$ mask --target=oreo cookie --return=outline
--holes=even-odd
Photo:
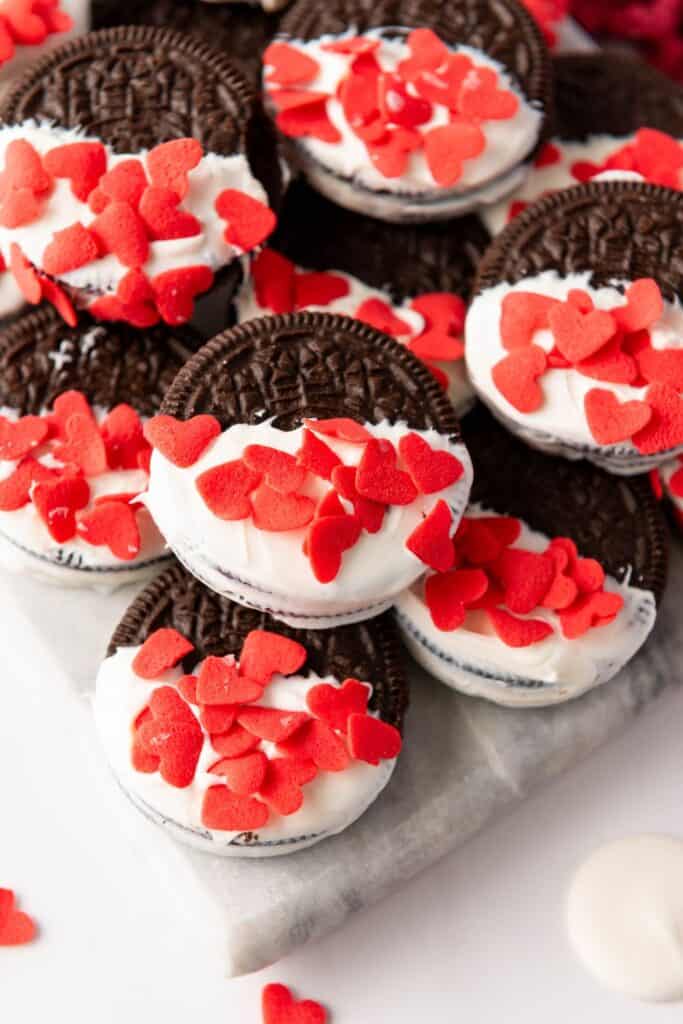
[[[516,218],[493,242],[480,265],[466,324],[466,360],[471,382],[481,398],[507,427],[532,446],[573,459],[586,458],[610,472],[628,475],[647,471],[683,450],[683,264],[680,255],[683,238],[683,194],[636,181],[591,182],[542,199]]]
[[[134,804],[150,819],[167,828],[175,838],[210,852],[227,856],[274,856],[305,848],[348,827],[375,800],[390,779],[399,752],[408,692],[401,668],[401,651],[390,616],[321,633],[295,629],[216,595],[176,564],[150,583],[135,600],[116,629],[98,675],[94,707],[99,734],[116,779]]]
[[[263,250],[253,261],[252,272],[235,299],[238,322],[274,313],[287,313],[304,308],[353,316],[397,338],[426,363],[443,384],[459,415],[471,404],[472,394],[464,368],[462,340],[465,310],[476,268],[487,243],[487,233],[473,214],[448,223],[424,225],[390,225],[336,206],[311,188],[299,178],[288,189],[276,231],[269,243],[272,250]]]
[[[29,302],[47,297],[73,321],[69,300],[103,320],[124,320],[136,326],[149,326],[161,320],[173,326],[191,318],[195,300],[221,279],[232,292],[241,278],[244,255],[262,243],[274,227],[281,182],[274,135],[254,90],[225,57],[198,39],[165,30],[128,26],[88,34],[61,47],[29,70],[0,106],[0,163],[4,168],[0,213],[0,251]]]
[[[0,542],[4,565],[62,585],[110,587],[150,576],[168,556],[164,542],[139,498],[147,486],[150,448],[143,435],[143,423],[158,411],[164,391],[201,341],[190,327],[171,329],[163,325],[139,331],[124,324],[99,324],[84,315],[75,328],[67,327],[50,307],[24,316],[0,334]]]
[[[250,321],[210,341],[181,370],[165,398],[160,415],[148,423],[147,436],[154,448],[147,505],[170,547],[191,572],[217,592],[295,626],[331,628],[377,616],[435,560],[439,564],[453,552],[450,537],[467,502],[472,470],[452,406],[427,368],[395,340],[354,319],[323,314],[301,313]]]
[[[316,189],[338,204],[377,218],[397,222],[419,222],[451,218],[499,200],[522,182],[527,164],[550,131],[553,105],[550,60],[540,28],[523,6],[512,0],[491,5],[482,0],[437,5],[421,0],[381,0],[373,5],[345,0],[322,5],[309,0],[297,0],[282,18],[281,35],[264,53],[264,84],[268,105],[289,145],[290,156]]]
[[[463,433],[474,463],[475,477],[470,504],[455,539],[456,563],[451,572],[430,574],[405,592],[397,602],[396,614],[403,638],[416,660],[449,686],[508,706],[541,706],[571,699],[611,679],[634,655],[652,630],[666,580],[668,554],[666,528],[647,476],[616,479],[586,461],[571,462],[528,449],[502,428],[480,404],[463,420]]]
[[[149,25],[158,28],[167,28],[197,36],[230,59],[254,85],[260,82],[262,52],[278,30],[281,12],[272,8],[276,5],[262,5],[243,2],[208,2],[204,0],[150,0],[144,4],[132,3],[113,3],[108,0],[96,0],[93,4],[93,28],[105,28],[120,25]]]
[[[553,59],[556,115],[555,136],[538,154],[531,171],[512,196],[481,211],[482,219],[492,235],[498,233],[506,223],[537,199],[554,191],[585,182],[610,171],[636,172],[651,183],[683,188],[683,88],[638,58],[625,53],[601,52],[558,56]]]

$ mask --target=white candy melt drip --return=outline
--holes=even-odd
[[[210,588],[243,603],[264,607],[283,621],[331,626],[367,618],[389,606],[395,597],[424,572],[424,564],[405,547],[405,541],[440,498],[452,508],[455,528],[466,506],[473,476],[470,458],[463,444],[454,444],[435,430],[415,431],[435,449],[451,452],[463,465],[463,474],[455,484],[437,494],[419,495],[410,506],[388,506],[381,529],[375,534],[362,533],[357,543],[344,553],[340,572],[331,583],[318,582],[302,549],[306,528],[277,533],[258,530],[251,519],[224,522],[212,514],[195,487],[196,478],[208,469],[240,457],[248,444],[263,444],[295,455],[301,446],[303,428],[284,432],[266,422],[256,425],[237,424],[224,431],[193,466],[180,470],[156,450],[152,454],[150,484],[145,500],[160,531],[178,558]],[[364,424],[373,437],[390,439],[396,448],[401,437],[412,431],[405,423],[389,424],[386,420],[379,425]],[[326,436],[323,441],[348,465],[358,465],[364,448]],[[332,484],[310,473],[301,492],[317,500],[327,493]]]
[[[466,210],[461,200],[470,193],[477,192],[475,204],[495,202],[521,182],[525,172],[518,165],[534,147],[540,133],[543,113],[528,102],[502,65],[481,51],[464,45],[448,49],[472,58],[477,65],[495,70],[499,77],[499,86],[513,93],[520,100],[517,112],[507,120],[487,121],[479,125],[487,142],[482,154],[464,162],[462,177],[451,189],[442,189],[434,180],[422,150],[410,154],[406,170],[400,178],[387,178],[374,167],[364,143],[352,130],[336,95],[339,84],[348,74],[351,57],[322,49],[324,44],[355,35],[354,30],[341,36],[324,36],[312,41],[291,40],[290,44],[316,61],[320,70],[314,78],[306,83],[306,90],[330,94],[327,104],[328,117],[341,134],[341,142],[331,143],[308,137],[296,140],[296,149],[318,165],[317,173],[307,162],[306,173],[322,186],[321,191],[345,205],[363,209],[373,215],[390,217],[392,210],[398,220],[401,204],[411,207],[411,199],[453,198],[453,205],[439,204],[437,216]],[[388,37],[389,29],[367,31],[365,36],[382,40],[375,55],[385,72],[393,72],[400,62],[411,56],[404,40]],[[432,118],[418,128],[421,133],[450,123],[450,112],[444,104],[433,104]],[[348,182],[371,192],[389,194],[375,197],[365,197],[361,203],[354,203],[348,188]],[[321,170],[342,180],[322,184]],[[514,168],[516,172],[512,178],[507,176]]]
[[[196,167],[188,172],[189,190],[177,209],[193,214],[199,221],[202,229],[199,234],[185,238],[150,242],[148,259],[140,269],[150,278],[169,270],[205,264],[214,272],[242,256],[242,250],[224,241],[226,221],[219,217],[214,206],[217,197],[226,189],[240,190],[267,205],[267,196],[262,186],[252,175],[245,155],[224,156],[207,152]],[[54,233],[79,222],[86,228],[97,218],[86,203],[74,197],[68,178],[55,178],[53,190],[45,202],[39,217],[25,226],[9,229],[0,224],[0,250],[8,266],[11,242],[17,243],[31,263],[39,269],[43,268],[43,254]],[[0,128],[0,167],[4,166],[7,146],[15,139],[25,139],[42,155],[59,146],[79,141],[102,141],[93,137],[42,122],[28,121],[21,124]],[[114,294],[120,281],[130,270],[112,254],[108,254],[77,269],[63,274],[59,278],[74,290],[92,295]],[[130,154],[114,154],[106,144],[108,172],[125,160],[138,159],[144,163],[146,151]]]
[[[469,612],[463,626],[453,631],[440,631],[434,624],[424,598],[422,580],[402,594],[396,605],[397,618],[407,645],[417,660],[434,675],[451,687],[507,704],[545,705],[575,697],[610,679],[631,659],[650,633],[656,617],[656,606],[653,594],[606,575],[604,590],[622,595],[624,607],[610,624],[589,629],[583,636],[570,640],[563,636],[558,616],[548,609],[537,608],[527,617],[546,621],[554,632],[541,642],[517,649],[507,645],[497,636],[484,612]],[[520,536],[511,547],[542,553],[551,539],[522,523]],[[473,518],[496,514],[476,504],[467,507],[466,515]]]
[[[644,1001],[669,1002],[683,999],[683,841],[672,836],[641,835],[621,839],[605,845],[591,854],[576,872],[568,895],[567,916],[569,938],[579,958],[590,973],[607,988]]]
[[[377,299],[389,305],[394,314],[411,327],[410,334],[395,335],[397,341],[406,344],[425,329],[425,318],[418,312],[410,308],[410,298],[396,306],[388,292],[370,287],[352,275],[333,269],[328,272],[344,279],[348,286],[348,294],[325,305],[309,305],[304,308],[314,311],[353,316],[361,304],[369,299]],[[467,378],[464,357],[456,361],[433,361],[447,375],[449,383],[448,395],[459,416],[463,415],[474,401],[474,394]],[[238,323],[273,313],[258,303],[252,279],[248,279],[242,286],[235,300]],[[296,267],[300,273],[304,268]]]
[[[545,399],[538,410],[524,414],[513,406],[498,389],[492,379],[492,368],[509,353],[502,345],[500,326],[503,298],[513,292],[532,292],[564,300],[571,289],[582,289],[590,294],[596,309],[609,309],[625,304],[623,290],[632,282],[616,280],[612,286],[596,288],[589,284],[590,273],[574,273],[561,277],[551,269],[523,279],[513,284],[503,282],[476,295],[469,308],[465,326],[467,371],[472,385],[479,396],[509,429],[533,447],[569,458],[584,458],[617,474],[632,475],[653,467],[662,461],[662,454],[642,455],[629,440],[613,445],[598,445],[589,428],[584,409],[585,395],[593,389],[609,389],[621,403],[631,399],[644,400],[647,388],[605,381],[583,375],[573,368],[548,369],[538,381]],[[652,345],[656,349],[683,347],[683,307],[665,301],[663,316],[649,331]],[[554,345],[550,329],[535,332],[533,343],[549,352]]]
[[[250,841],[238,840],[244,833],[209,830],[201,822],[201,806],[208,787],[223,784],[222,778],[207,771],[222,758],[212,749],[207,733],[193,783],[181,790],[166,783],[158,772],[149,774],[136,772],[131,763],[131,725],[147,704],[154,690],[162,685],[174,683],[183,673],[179,668],[169,670],[152,682],[141,679],[133,672],[132,662],[140,647],[120,648],[102,663],[97,679],[94,709],[97,728],[109,762],[120,783],[138,805],[158,821],[171,826],[177,838],[226,856],[270,856],[292,852],[341,831],[358,818],[377,797],[389,780],[396,760],[381,761],[378,767],[355,760],[342,772],[319,772],[315,779],[303,786],[304,801],[300,810],[293,815],[281,816],[272,811],[266,825],[251,835]],[[291,711],[307,711],[306,694],[315,684],[326,683],[337,687],[341,685],[335,678],[310,676],[273,677],[260,700],[249,706],[274,707]],[[275,744],[262,741],[260,748],[270,757],[276,754]],[[195,715],[198,709],[188,704]]]

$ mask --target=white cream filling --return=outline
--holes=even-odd
[[[517,112],[507,120],[482,122],[481,127],[487,145],[480,156],[464,161],[462,175],[453,189],[443,189],[435,182],[422,149],[410,154],[405,172],[398,178],[387,178],[374,167],[364,143],[352,130],[345,116],[342,105],[336,97],[338,86],[348,73],[352,57],[323,50],[323,44],[357,34],[353,29],[341,36],[324,36],[312,41],[290,40],[290,44],[316,61],[319,66],[319,73],[303,87],[308,91],[327,93],[331,97],[327,102],[328,117],[341,134],[341,142],[331,143],[308,137],[296,140],[298,148],[329,172],[346,179],[363,188],[378,192],[434,195],[461,194],[490,184],[520,163],[533,148],[540,132],[543,113],[530,104],[516,86],[503,66],[482,51],[463,45],[450,50],[472,58],[476,65],[493,69],[499,75],[499,87],[513,93],[520,100]],[[366,36],[382,40],[375,54],[385,72],[393,72],[399,63],[411,56],[406,42],[400,38],[389,38],[392,28],[367,31]],[[444,104],[433,104],[432,118],[417,129],[422,133],[450,123],[450,112]],[[410,84],[407,92],[415,92]]]
[[[373,535],[363,531],[357,543],[343,554],[341,568],[336,578],[327,584],[317,581],[302,547],[308,528],[276,533],[257,529],[251,518],[238,521],[220,520],[208,509],[195,485],[196,478],[208,469],[240,457],[248,444],[264,444],[295,455],[302,443],[303,428],[282,432],[268,421],[257,425],[238,423],[224,431],[193,466],[180,470],[156,450],[152,454],[150,484],[144,500],[163,536],[182,562],[215,590],[239,599],[239,584],[244,584],[250,596],[244,602],[253,603],[252,588],[265,592],[278,604],[273,611],[297,614],[334,616],[388,602],[423,573],[426,566],[404,546],[406,540],[440,498],[452,507],[454,531],[466,505],[472,480],[471,462],[464,444],[454,444],[435,430],[415,431],[437,450],[451,452],[463,465],[463,474],[456,483],[436,494],[419,495],[409,506],[388,506],[381,529]],[[372,436],[391,440],[397,450],[400,438],[412,430],[404,423],[391,424],[385,421],[377,425],[364,424]],[[346,465],[357,465],[365,447],[320,436]],[[333,485],[310,472],[300,492],[316,500],[324,496]]]
[[[579,184],[579,179],[572,174],[571,167],[578,162],[587,162],[600,165],[610,156],[624,146],[632,143],[635,139],[635,134],[619,137],[603,134],[596,134],[581,142],[567,142],[556,139],[552,139],[552,145],[559,151],[560,159],[554,163],[543,166],[533,166],[517,190],[503,201],[484,208],[481,213],[482,220],[492,236],[498,234],[509,221],[512,204],[519,202],[532,203],[544,195]],[[683,187],[683,170],[681,176],[681,187]]]
[[[398,305],[394,304],[389,292],[370,287],[354,276],[334,269],[327,272],[345,280],[348,286],[348,294],[324,305],[316,304],[304,307],[310,310],[350,316],[354,316],[362,303],[370,299],[382,301],[390,306],[393,313],[408,325],[410,331],[396,336],[396,340],[406,345],[423,331],[426,325],[424,317],[416,310],[410,308],[411,299],[406,299]],[[460,416],[465,412],[475,398],[467,377],[464,358],[449,361],[437,360],[432,362],[448,376],[448,395]],[[271,315],[272,311],[259,304],[252,278],[248,278],[242,286],[235,300],[238,322]],[[300,273],[304,268],[296,267]]]
[[[332,773],[320,771],[312,781],[303,786],[304,801],[300,811],[284,817],[271,810],[267,824],[252,835],[251,842],[230,846],[243,833],[209,830],[201,822],[201,808],[205,792],[211,786],[224,784],[222,777],[208,772],[222,757],[212,748],[207,732],[193,783],[184,789],[171,786],[157,773],[137,773],[131,762],[132,723],[147,704],[154,690],[165,684],[171,684],[183,674],[179,668],[169,670],[151,682],[139,678],[132,669],[132,662],[140,647],[120,648],[103,662],[97,676],[94,710],[99,735],[111,767],[123,787],[159,816],[194,832],[215,845],[215,852],[243,854],[251,848],[259,855],[290,852],[300,846],[309,845],[312,837],[319,838],[336,834],[358,818],[387,784],[395,766],[395,760],[382,761],[378,767],[353,759],[344,771]],[[306,694],[315,684],[324,683],[337,687],[342,683],[332,677],[321,678],[312,673],[307,676],[274,676],[256,705],[293,711],[307,711]],[[269,757],[277,756],[276,745],[263,740],[259,746]],[[188,705],[196,716],[199,709]]]
[[[242,255],[242,250],[226,242],[223,236],[228,223],[219,217],[214,207],[217,198],[224,189],[235,189],[267,204],[267,197],[263,188],[251,173],[246,157],[240,154],[229,156],[206,153],[196,168],[188,172],[189,190],[178,208],[195,216],[201,224],[201,232],[191,237],[161,241],[150,241],[148,259],[140,269],[150,278],[169,270],[190,266],[205,265],[216,271]],[[11,243],[17,243],[31,263],[38,268],[43,268],[43,255],[54,233],[79,222],[86,228],[97,218],[86,203],[73,196],[69,179],[58,178],[38,217],[27,225],[10,229],[0,225],[0,251],[9,267]],[[75,131],[30,121],[0,129],[0,167],[4,166],[6,147],[15,139],[26,139],[41,155],[58,146],[79,141],[102,141]],[[77,291],[99,294],[114,294],[120,281],[130,270],[111,253],[60,276],[60,280]],[[146,151],[133,154],[115,154],[106,146],[108,171],[123,161],[136,158],[145,163]]]
[[[545,639],[525,647],[515,648],[504,643],[496,634],[485,611],[468,612],[464,624],[453,631],[442,631],[435,626],[424,598],[424,583],[420,580],[402,595],[396,605],[398,621],[416,659],[447,685],[477,692],[487,689],[514,688],[536,682],[549,690],[562,690],[565,696],[575,696],[611,678],[630,660],[645,641],[655,621],[656,607],[653,593],[629,585],[628,581],[620,582],[608,575],[604,587],[605,591],[620,594],[625,602],[623,608],[610,624],[589,629],[582,637],[570,640],[563,635],[558,614],[543,608],[536,608],[530,614],[516,617],[538,619],[548,623],[554,632]],[[522,524],[520,536],[512,546],[540,553],[547,549],[550,538]],[[476,503],[468,507],[466,515],[472,518],[494,514]]]
[[[608,467],[613,465],[615,452],[630,472],[642,471],[646,463],[656,464],[660,456],[643,457],[629,440],[615,445],[598,445],[589,428],[584,409],[585,394],[596,388],[611,391],[619,401],[644,400],[648,389],[601,380],[583,375],[573,368],[549,369],[538,380],[544,399],[540,407],[532,413],[522,413],[510,403],[494,384],[492,374],[493,367],[510,353],[502,345],[500,326],[503,298],[512,292],[532,292],[564,300],[571,289],[583,289],[589,293],[597,309],[610,309],[625,304],[625,297],[618,287],[627,288],[629,281],[615,281],[613,286],[596,288],[589,285],[590,273],[573,273],[563,277],[550,270],[523,279],[513,284],[503,282],[476,295],[469,308],[465,326],[467,370],[474,389],[511,430],[538,447],[568,455],[592,457],[596,452]],[[683,347],[683,307],[665,301],[663,315],[650,330],[651,344],[656,349]],[[533,343],[548,352],[553,348],[554,342],[549,328],[535,332]]]

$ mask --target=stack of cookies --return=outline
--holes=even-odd
[[[7,292],[0,342],[0,549],[4,563],[62,586],[110,586],[150,579],[117,627],[98,677],[94,712],[106,754],[121,786],[142,812],[191,845],[224,855],[265,856],[300,850],[351,825],[387,786],[401,749],[409,653],[437,679],[462,692],[518,707],[560,702],[610,680],[642,646],[653,627],[666,580],[667,537],[658,502],[662,484],[683,498],[683,145],[683,95],[640,63],[593,56],[551,58],[540,27],[516,0],[429,3],[425,0],[296,0],[292,5],[155,1],[141,8],[99,1],[92,10],[100,30],[66,43],[26,71],[0,105],[0,301]]]

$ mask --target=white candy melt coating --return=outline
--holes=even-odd
[[[59,7],[72,18],[73,25],[70,31],[50,34],[42,44],[32,46],[15,44],[15,51],[13,57],[0,66],[0,97],[7,93],[9,89],[30,65],[50,51],[63,44],[72,37],[88,31],[90,24],[90,0],[60,0]]]
[[[589,972],[606,987],[636,999],[655,1002],[669,1002],[683,1000],[683,840],[657,835],[641,835],[616,840],[595,850],[578,869],[573,879],[568,896],[567,919],[569,938],[576,953]]]
[[[110,588],[149,576],[159,569],[159,562],[168,555],[164,540],[151,517],[144,508],[135,515],[142,542],[138,556],[129,562],[117,559],[106,546],[91,545],[78,535],[68,542],[59,543],[52,538],[32,502],[14,511],[0,511],[0,564],[11,571],[26,572],[48,582]],[[145,471],[117,469],[86,479],[90,489],[89,509],[93,507],[94,499],[107,494],[138,493],[146,489],[148,477]],[[31,454],[36,460],[52,468],[61,466],[50,453],[39,447]],[[10,476],[19,465],[16,461],[0,460],[0,481]],[[16,411],[9,409],[0,409],[0,415],[13,420],[17,420]],[[98,421],[106,416],[106,411],[95,409]],[[64,357],[68,362],[69,354],[65,351]]]
[[[312,41],[292,40],[290,44],[317,61],[320,69],[315,78],[305,84],[308,91],[328,93],[327,114],[341,135],[341,142],[331,143],[309,137],[297,140],[294,149],[306,157],[305,172],[319,186],[324,175],[328,178],[321,191],[344,204],[387,219],[403,219],[400,214],[402,204],[408,206],[407,215],[416,199],[448,198],[453,200],[453,208],[440,204],[435,218],[472,208],[471,195],[469,204],[463,205],[462,199],[477,190],[476,204],[496,201],[519,184],[525,172],[517,167],[533,148],[539,136],[543,116],[541,111],[530,104],[514,83],[503,66],[482,51],[463,45],[450,50],[471,57],[478,66],[494,69],[499,75],[499,87],[511,91],[519,99],[519,107],[514,116],[506,120],[484,122],[480,125],[487,144],[481,155],[464,161],[462,176],[453,188],[445,189],[437,185],[428,166],[423,149],[410,154],[406,170],[400,178],[387,178],[374,167],[364,143],[352,130],[336,95],[338,86],[348,73],[351,57],[322,49],[324,44],[356,34],[352,31],[342,36],[325,36]],[[365,36],[380,38],[381,44],[375,54],[384,71],[391,72],[411,54],[403,39],[385,37],[391,29],[368,31]],[[432,118],[417,129],[423,133],[450,123],[450,112],[443,104],[433,104]],[[354,202],[348,187],[349,182],[355,187],[386,195],[364,196]],[[507,179],[507,174],[517,168],[514,178]],[[330,174],[341,180],[329,180]]]
[[[410,308],[410,298],[395,306],[389,292],[370,287],[352,275],[333,269],[328,272],[344,279],[348,286],[348,294],[325,305],[310,305],[304,308],[314,311],[353,316],[361,304],[369,299],[377,299],[388,304],[394,313],[412,328],[409,333],[395,336],[397,341],[406,344],[422,332],[426,326],[424,318],[420,313]],[[474,401],[474,394],[467,378],[464,358],[454,361],[434,361],[436,365],[447,375],[449,383],[448,395],[459,416],[463,415]],[[253,282],[250,277],[244,283],[235,300],[238,323],[273,313],[258,303]],[[301,272],[303,268],[297,267],[297,271]]]
[[[496,235],[503,229],[510,218],[509,215],[512,204],[519,201],[531,203],[546,194],[576,185],[580,182],[571,172],[572,166],[578,162],[589,162],[600,166],[611,154],[636,140],[634,134],[620,137],[603,134],[596,134],[581,142],[566,142],[556,139],[552,139],[552,145],[560,152],[560,161],[540,167],[534,166],[514,193],[501,202],[489,206],[482,210],[480,215],[491,235]],[[683,172],[681,172],[681,187],[683,187]],[[600,180],[604,180],[604,175],[599,175]],[[616,172],[622,175],[629,172]]]
[[[533,447],[570,458],[585,458],[617,474],[630,475],[642,472],[658,464],[673,452],[641,455],[630,441],[612,445],[598,445],[589,428],[584,409],[585,395],[593,389],[610,390],[619,401],[644,400],[648,389],[605,381],[586,376],[573,369],[548,369],[538,381],[545,399],[539,409],[530,413],[522,413],[509,402],[493,383],[492,368],[510,353],[502,345],[500,326],[503,298],[513,292],[532,292],[564,300],[571,289],[583,289],[589,293],[597,309],[609,309],[625,304],[623,291],[631,282],[616,280],[612,286],[596,288],[589,285],[590,273],[572,273],[562,277],[550,270],[523,279],[513,284],[503,282],[476,295],[469,308],[465,328],[467,369],[471,383],[479,396],[508,428]],[[683,307],[665,301],[663,315],[650,331],[651,343],[655,349],[683,347]],[[554,345],[550,329],[544,329],[534,334],[533,343],[550,352]]]
[[[158,772],[148,774],[135,771],[131,762],[131,725],[146,705],[155,689],[178,679],[182,673],[179,669],[170,670],[152,682],[141,679],[133,672],[132,662],[140,647],[120,648],[103,662],[98,673],[94,706],[97,728],[109,762],[120,783],[138,805],[158,821],[181,827],[172,829],[177,838],[225,856],[271,856],[295,851],[341,831],[358,818],[376,798],[389,781],[395,765],[395,760],[382,761],[377,767],[355,760],[342,773],[319,772],[315,779],[303,786],[304,801],[300,810],[293,815],[281,816],[272,811],[267,823],[250,842],[236,841],[243,833],[209,830],[201,822],[201,808],[204,795],[209,786],[223,784],[222,778],[207,771],[222,758],[212,747],[206,734],[195,777],[190,786],[181,790],[166,783]],[[332,677],[321,678],[310,673],[307,677],[276,675],[254,706],[273,707],[291,711],[307,711],[306,694],[312,686],[322,683],[340,687],[340,682]],[[259,747],[270,757],[278,755],[274,744],[263,741]],[[189,706],[196,715],[198,709]]]
[[[165,271],[190,266],[205,265],[215,271],[239,258],[243,251],[225,241],[226,222],[219,217],[214,207],[218,195],[226,189],[237,189],[267,204],[266,192],[251,173],[246,157],[240,154],[229,156],[206,153],[198,166],[188,173],[189,190],[179,206],[180,210],[193,214],[203,227],[199,234],[186,238],[150,242],[148,259],[141,269],[151,278]],[[54,188],[37,219],[21,227],[10,229],[0,226],[0,249],[8,266],[11,242],[17,243],[31,263],[42,269],[44,251],[55,233],[79,222],[86,228],[97,218],[86,203],[73,196],[69,179],[55,179]],[[0,129],[0,167],[4,166],[6,147],[14,139],[25,139],[42,155],[58,146],[79,141],[102,141],[93,137],[42,122],[31,121]],[[114,255],[109,254],[63,275],[59,279],[75,290],[95,295],[115,293],[119,282],[130,271]],[[108,171],[123,161],[136,158],[145,161],[146,151],[130,154],[115,154],[106,146]]]
[[[26,299],[16,283],[12,273],[8,271],[0,272],[0,319],[6,317],[10,316],[20,311],[26,304]]]
[[[402,595],[396,604],[396,614],[405,642],[417,660],[432,674],[452,688],[510,705],[540,706],[573,698],[610,679],[630,660],[645,641],[655,622],[656,608],[653,594],[606,575],[605,590],[622,595],[624,606],[612,623],[591,629],[581,637],[569,640],[563,636],[558,616],[548,609],[537,608],[525,618],[541,619],[551,625],[554,633],[538,643],[517,649],[505,644],[496,634],[484,611],[470,612],[461,628],[443,632],[435,626],[424,598],[424,584],[420,580]],[[541,553],[547,549],[550,539],[523,523],[520,536],[512,546]],[[466,516],[475,518],[495,513],[476,504],[467,507]]]
[[[153,451],[149,489],[144,499],[160,531],[178,558],[212,589],[239,602],[264,607],[284,622],[306,622],[312,629],[365,619],[389,606],[395,597],[423,573],[426,566],[404,546],[406,540],[440,498],[452,507],[454,530],[466,506],[472,479],[471,461],[463,444],[454,444],[435,430],[415,431],[435,449],[450,452],[463,464],[463,474],[455,484],[437,494],[420,495],[408,506],[388,506],[381,529],[375,534],[362,533],[357,543],[342,555],[342,566],[335,580],[325,584],[318,582],[302,549],[307,528],[276,533],[258,530],[251,519],[225,522],[212,514],[196,489],[196,477],[213,467],[240,457],[248,444],[261,444],[295,454],[302,444],[303,428],[284,432],[266,422],[256,425],[237,424],[224,431],[192,467],[178,469],[159,452]],[[328,437],[320,437],[348,466],[359,463],[364,447]],[[364,424],[373,437],[390,439],[397,449],[400,438],[411,431],[405,423],[389,424],[386,420],[379,425]],[[316,500],[326,494],[332,484],[310,473],[301,491]]]

